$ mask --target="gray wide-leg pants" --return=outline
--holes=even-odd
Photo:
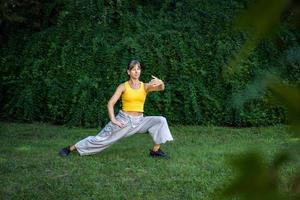
[[[174,139],[171,134],[165,117],[159,116],[150,116],[144,117],[143,115],[135,117],[128,115],[124,112],[120,111],[116,117],[117,120],[123,122],[124,126],[125,127],[121,128],[111,122],[110,122],[95,136],[90,136],[76,143],[75,146],[78,152],[81,156],[85,155],[89,155],[97,153],[107,148],[120,139],[126,137],[130,136],[136,133],[144,133],[149,132],[155,144],[161,144]]]

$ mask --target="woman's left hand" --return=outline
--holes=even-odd
[[[151,74],[152,80],[149,82],[152,87],[156,87],[163,84],[163,81],[152,75]]]

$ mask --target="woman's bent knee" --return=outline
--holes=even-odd
[[[161,116],[159,116],[159,122],[163,124],[167,123],[167,121],[165,117]]]

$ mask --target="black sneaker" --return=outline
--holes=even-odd
[[[150,149],[150,156],[155,157],[167,157],[167,154],[165,153],[160,149],[159,149],[156,151],[154,151]]]
[[[59,151],[59,155],[64,157],[69,155],[71,151],[70,150],[69,146],[64,148],[63,148]]]

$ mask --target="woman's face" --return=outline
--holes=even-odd
[[[127,70],[127,72],[130,77],[131,78],[135,79],[139,79],[141,73],[141,69],[139,65],[137,63],[131,70]]]

